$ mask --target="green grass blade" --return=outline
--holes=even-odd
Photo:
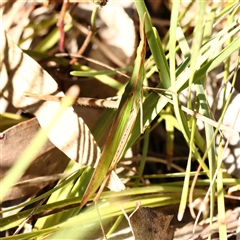
[[[149,141],[150,133],[150,129],[146,129],[145,133],[144,134],[144,138],[142,154],[140,165],[138,169],[138,174],[137,172],[138,178],[137,177],[134,183],[134,187],[137,187],[139,185],[140,179],[141,178],[145,167],[147,154],[148,153]]]
[[[54,189],[52,189],[45,193],[31,200],[26,203],[20,204],[16,206],[6,209],[8,210],[0,211],[0,213],[4,213],[6,212],[15,210],[19,208],[25,207],[36,202],[41,200],[49,196],[53,193],[59,189],[60,189],[67,184],[72,181],[76,180],[82,173],[85,169],[87,167],[80,168],[77,172],[70,176],[66,179],[63,180],[65,181],[61,181]]]
[[[206,1],[199,2],[198,22],[197,22],[193,37],[192,49],[191,53],[190,68],[189,66],[190,72],[188,87],[188,94],[187,98],[188,100],[187,104],[190,109],[192,108],[192,102],[191,104],[192,94],[192,89],[193,79],[195,72],[197,64],[197,58],[199,54],[199,50],[202,44],[202,40],[203,30],[202,24],[204,21],[205,11]],[[191,129],[191,136],[189,140],[190,151],[189,154],[187,166],[186,171],[186,175],[184,181],[183,191],[178,213],[178,220],[180,221],[183,217],[187,202],[189,185],[191,165],[192,156],[192,152],[194,152],[194,137],[196,125],[196,120],[192,120],[194,121],[189,121]],[[186,137],[189,137],[189,133],[188,136]]]
[[[161,41],[157,32],[155,28],[153,28],[149,14],[145,4],[143,0],[134,0],[138,13],[139,17],[143,22],[144,18],[144,13],[148,13],[146,15],[146,23],[145,28],[148,44],[156,64],[158,70],[160,70],[159,72],[160,78],[164,87],[166,88],[170,87],[170,76],[168,64],[165,56]]]
[[[220,166],[217,176],[217,202],[218,214],[219,232],[219,239],[222,240],[227,239],[227,227],[225,223],[226,218],[225,203],[224,195],[223,176],[222,169]],[[218,165],[221,164],[223,155],[222,148],[222,139],[221,139],[218,150]]]
[[[126,68],[118,68],[114,71],[115,70],[100,70],[96,71],[98,70],[82,71],[74,71],[70,72],[71,75],[81,77],[91,77],[99,75],[112,75],[117,73],[117,71],[126,71]]]

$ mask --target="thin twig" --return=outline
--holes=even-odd
[[[94,107],[108,108],[117,109],[119,104],[118,102],[104,99],[86,98],[76,98],[74,104],[75,105],[85,106]],[[49,95],[37,94],[28,92],[24,92],[24,95],[27,97],[35,98],[36,99],[48,101],[61,102],[61,101],[63,98],[64,97]]]

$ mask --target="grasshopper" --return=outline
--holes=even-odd
[[[144,26],[145,22],[144,20],[140,25],[140,35],[141,39],[137,51],[137,55],[135,61],[134,67],[131,78],[125,89],[124,93],[121,99],[119,106],[104,148],[97,166],[90,181],[81,201],[80,207],[83,207],[96,191],[100,186],[100,189],[94,199],[95,203],[98,200],[109,178],[110,174],[122,156],[135,123],[139,112],[142,101],[142,93],[143,81],[145,77],[144,63],[145,59],[146,47],[146,41],[145,30]]]

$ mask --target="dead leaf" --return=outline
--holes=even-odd
[[[44,187],[52,181],[56,181],[56,179],[48,179],[48,181],[32,181],[33,179],[37,179],[38,177],[54,175],[60,173],[64,171],[70,159],[62,152],[58,149],[49,141],[47,141],[44,146],[39,152],[36,158],[27,170],[20,180],[21,181],[32,180],[27,184],[23,184],[13,187],[4,200],[5,201],[32,195]],[[36,118],[34,118],[18,124],[4,131],[1,135],[0,143],[1,155],[0,168],[1,170],[0,175],[1,180],[15,162],[30,143],[30,142],[40,129],[40,126]]]
[[[173,230],[170,226],[171,219],[174,217],[171,215],[167,215],[160,211],[155,209],[144,207],[140,207],[140,204],[138,204],[136,210],[130,215],[129,219],[135,240],[144,240],[148,239],[161,240],[172,240],[174,236],[174,228]]]

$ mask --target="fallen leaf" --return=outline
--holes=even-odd
[[[52,178],[47,180],[42,178],[41,181],[32,181],[35,179],[45,176],[55,175],[63,172],[69,162],[69,158],[61,151],[54,146],[50,141],[47,141],[44,146],[38,153],[37,157],[27,170],[20,180],[20,182],[30,180],[27,184],[19,184],[11,189],[11,190],[8,194],[4,199],[4,201],[11,200],[18,198],[29,196],[35,193],[44,187],[52,181],[56,181],[58,179]],[[1,133],[0,145],[1,153],[0,170],[1,168],[0,176],[1,180],[15,162],[30,143],[34,136],[36,135],[40,128],[40,126],[36,118],[34,118],[18,124],[8,129]]]
[[[148,239],[161,240],[172,240],[174,235],[174,229],[170,227],[170,223],[173,217],[172,215],[167,215],[160,211],[152,208],[144,207],[140,207],[140,204],[138,204],[136,210],[130,215],[129,219],[135,240],[144,240]]]

